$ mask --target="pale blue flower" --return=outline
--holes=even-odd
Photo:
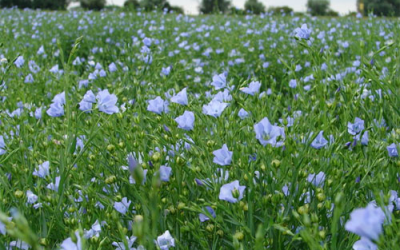
[[[31,246],[25,242],[21,240],[16,240],[18,241],[11,241],[9,245],[11,248],[8,249],[13,249],[13,247],[24,250],[27,250],[31,248]]]
[[[150,38],[145,37],[143,40],[144,45],[148,47],[150,47],[152,43],[152,39]]]
[[[216,217],[216,214],[213,208],[209,206],[206,206],[206,209],[209,214],[214,218]],[[201,213],[199,215],[200,222],[208,221],[210,219],[208,215]]]
[[[218,90],[222,88],[225,88],[226,86],[226,81],[227,73],[224,72],[224,73],[217,75],[216,74],[213,78],[213,82],[210,84],[215,87],[216,90]]]
[[[365,146],[368,145],[369,140],[369,136],[367,135],[369,135],[368,131],[366,131],[362,134],[364,135],[361,137],[361,144]]]
[[[82,111],[87,113],[91,111],[92,110],[92,106],[93,104],[89,102],[86,102],[82,100],[79,104],[79,109]]]
[[[23,56],[19,56],[15,61],[14,63],[16,67],[21,68],[25,62],[24,58]]]
[[[35,74],[39,72],[40,71],[40,67],[37,65],[35,61],[29,61],[28,64],[30,71]]]
[[[285,135],[284,130],[283,128],[278,126],[272,125],[269,121],[267,117],[264,117],[260,122],[255,124],[254,126],[254,130],[256,134],[256,137],[263,146],[265,146],[268,144],[272,145],[274,147],[279,147],[283,145],[283,141],[279,140],[280,139],[285,139]]]
[[[220,149],[213,151],[213,153],[214,157],[213,162],[221,166],[225,166],[230,165],[232,160],[233,152],[228,150],[228,148],[226,144],[224,144],[221,149]]]
[[[56,95],[55,96],[52,101],[54,103],[61,103],[59,104],[64,105],[65,103],[65,92],[61,92],[63,93],[60,93]]]
[[[117,99],[116,95],[112,94],[111,95],[107,89],[106,89],[99,92],[98,93],[96,97],[97,101],[97,106],[99,110],[99,111],[103,112],[107,114],[112,114],[120,112],[118,106],[115,104],[117,103]]]
[[[122,198],[121,202],[114,202],[114,209],[120,213],[125,215],[128,210],[131,203],[132,202],[128,200],[127,197],[123,197],[125,198]]]
[[[249,85],[249,87],[245,87],[240,89],[241,92],[254,96],[255,93],[259,92],[261,85],[261,83],[257,81],[252,81]]]
[[[162,76],[168,76],[170,74],[171,70],[171,66],[166,67],[164,68],[163,66],[161,73]]]
[[[61,247],[62,250],[82,250],[81,239],[78,229],[75,233],[76,242],[74,242],[71,238],[71,237],[68,238],[62,242]]]
[[[249,116],[249,113],[245,110],[242,108],[241,108],[238,113],[238,116],[242,119],[244,119]]]
[[[125,244],[124,242],[113,242],[112,245],[118,248],[115,249],[115,250],[139,250],[139,248],[133,248],[133,245],[137,238],[138,237],[132,236],[130,238],[127,236],[125,236],[128,248],[129,249],[126,249]],[[140,250],[142,250],[141,248]]]
[[[307,41],[310,37],[311,33],[311,29],[308,29],[307,24],[304,24],[300,27],[302,28],[296,28],[294,32],[296,33],[295,36],[301,39],[306,39]]]
[[[42,117],[42,107],[38,107],[35,111],[34,115],[36,119],[41,119]]]
[[[164,112],[164,113],[168,113],[168,102],[163,100],[161,97],[157,96],[155,99],[151,100],[149,100],[149,103],[147,109],[148,111],[153,112],[160,115],[161,114]]]
[[[189,131],[189,130],[193,130],[194,126],[195,117],[193,112],[189,111],[185,111],[184,114],[176,118],[175,120],[178,124],[178,128],[180,128]]]
[[[296,88],[297,86],[297,80],[295,79],[293,79],[289,81],[289,87],[292,88]]]
[[[175,243],[174,239],[171,235],[169,231],[167,230],[162,235],[157,237],[156,243],[160,250],[167,250],[171,247],[175,247]]]
[[[219,91],[212,99],[212,101],[227,102],[231,101],[232,100],[232,96],[231,96],[229,91],[228,89],[224,89],[224,91]]]
[[[229,104],[223,102],[217,101],[211,101],[209,104],[205,105],[203,105],[203,113],[217,118],[218,117],[221,115],[224,110]]]
[[[38,196],[34,194],[31,190],[27,190],[26,194],[27,200],[27,202],[28,204],[32,204],[36,203],[37,199],[38,201]]]
[[[64,115],[64,108],[62,104],[57,102],[51,104],[49,109],[46,112],[49,116],[54,117],[59,117]]]
[[[350,215],[350,219],[346,222],[345,227],[346,230],[371,240],[378,240],[380,235],[383,231],[383,227],[382,227],[386,217],[384,211],[379,207],[377,207],[373,204],[368,204],[367,208],[360,208],[353,210]]]
[[[47,188],[56,192],[58,192],[58,190],[60,182],[60,178],[59,176],[55,178],[55,182],[53,183],[48,184],[47,187]]]
[[[44,178],[49,175],[49,169],[50,165],[49,161],[47,161],[43,162],[43,163],[39,165],[37,170],[35,169],[33,173],[34,176],[37,176],[41,178]]]
[[[109,67],[108,65],[109,72],[113,72],[117,71],[117,67],[115,63],[113,61],[110,65],[109,63]]]
[[[34,82],[34,78],[33,78],[32,74],[28,74],[25,78],[24,83],[33,83]]]
[[[320,131],[316,138],[314,140],[311,144],[312,147],[316,149],[321,149],[321,148],[326,146],[328,143],[328,142],[323,136],[323,131]]]
[[[183,105],[188,105],[187,88],[182,89],[179,93],[178,93],[172,97],[171,98],[170,100],[171,102]]]
[[[57,65],[59,64],[55,65],[48,71],[54,74],[58,74],[59,75],[63,74],[64,71],[60,69],[59,70],[59,65]]]
[[[387,150],[389,155],[389,157],[398,157],[398,153],[396,144],[394,143],[390,144],[392,145],[387,146]]]
[[[167,166],[162,165],[159,170],[160,178],[161,181],[168,182],[172,173],[172,168]]]
[[[357,117],[355,118],[355,122],[353,123],[348,122],[348,126],[347,124],[348,129],[348,133],[352,134],[350,135],[355,135],[361,132],[364,128],[364,120],[361,119]]]
[[[314,185],[314,186],[318,187],[322,187],[324,184],[325,178],[325,174],[324,172],[320,172],[316,175],[317,174],[309,174],[307,178],[307,181]]]
[[[2,155],[6,153],[6,148],[4,138],[1,134],[0,137],[0,155]]]
[[[219,199],[227,201],[231,203],[235,203],[239,201],[243,198],[244,191],[246,187],[244,186],[240,186],[239,181],[237,180],[233,181],[233,182],[223,185],[220,189]]]
[[[92,104],[96,102],[96,97],[92,91],[90,89],[84,96],[82,101],[79,104],[79,109],[85,112],[88,112],[92,110]]]
[[[353,245],[353,250],[378,250],[378,248],[376,244],[375,244],[367,238],[363,237],[360,240],[356,241]]]

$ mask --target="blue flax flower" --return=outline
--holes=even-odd
[[[257,81],[252,81],[249,85],[249,87],[245,87],[240,89],[241,92],[254,96],[255,93],[259,92],[261,85],[261,83]]]
[[[323,136],[323,131],[320,131],[318,135],[311,144],[312,147],[316,149],[321,149],[321,148],[326,146],[328,144],[328,140],[326,140]]]
[[[221,115],[224,110],[229,104],[223,102],[217,101],[212,101],[208,104],[203,106],[203,113],[217,118],[218,117]]]
[[[246,187],[244,186],[240,186],[238,180],[233,181],[233,182],[223,185],[220,189],[219,199],[227,201],[231,203],[235,203],[239,201],[243,198],[243,194]]]
[[[350,219],[346,222],[345,227],[346,230],[371,240],[378,240],[379,237],[383,230],[383,227],[382,227],[386,217],[384,211],[380,207],[376,207],[375,205],[370,203],[366,208],[359,208],[354,210],[350,215]]]
[[[398,157],[398,153],[396,144],[394,143],[393,143],[387,147],[387,152],[388,150],[389,157]]]
[[[311,28],[310,30],[307,26],[307,24],[304,24],[300,27],[302,28],[296,28],[294,32],[296,33],[295,36],[301,39],[306,39],[307,41],[310,37],[311,33]]]
[[[170,100],[171,102],[183,105],[188,105],[187,88],[185,88],[180,91],[180,92],[173,96]]]
[[[97,101],[98,110],[107,114],[112,114],[120,112],[118,106],[116,106],[117,100],[117,98],[115,94],[110,94],[108,90],[107,89],[99,92],[98,93],[96,97]]]
[[[225,88],[226,86],[226,80],[227,74],[225,71],[224,73],[217,75],[216,74],[213,78],[213,82],[210,84],[215,87],[216,90],[218,90],[222,88]]]
[[[255,124],[254,126],[255,134],[256,132],[256,137],[263,146],[265,146],[268,144],[272,145],[274,147],[279,147],[283,145],[283,141],[278,140],[281,139],[285,139],[285,136],[284,129],[281,127],[273,125],[269,122],[268,118],[264,117],[260,122]]]
[[[166,113],[168,112],[168,102],[164,101],[161,97],[157,96],[155,99],[151,100],[149,100],[149,104],[148,105],[147,110],[155,113],[161,115],[159,114]]]
[[[221,149],[220,149],[213,151],[213,153],[214,157],[213,162],[221,166],[223,166],[230,165],[232,160],[233,152],[228,150],[228,148],[226,144],[224,144]]]
[[[185,111],[184,114],[176,118],[175,120],[178,124],[178,128],[180,128],[189,131],[189,130],[193,130],[194,126],[195,117],[193,112],[189,111]]]
[[[361,119],[357,117],[355,118],[355,122],[353,123],[348,122],[348,126],[347,124],[348,129],[348,133],[352,134],[350,135],[355,135],[360,133],[364,128],[364,120]]]

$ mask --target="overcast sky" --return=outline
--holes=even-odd
[[[268,7],[273,6],[284,6],[284,5],[292,7],[296,11],[306,11],[306,4],[307,0],[259,0],[262,2]],[[346,14],[351,11],[356,11],[356,0],[331,0],[331,5],[330,5],[333,10],[337,11],[342,14]],[[198,14],[198,7],[201,0],[168,0],[173,5],[182,6],[187,14]],[[238,7],[243,8],[245,0],[231,0],[232,4]],[[126,0],[107,0],[109,4],[122,5]]]

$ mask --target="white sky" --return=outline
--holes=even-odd
[[[296,11],[306,11],[306,7],[307,0],[258,0],[264,3],[267,8],[271,6],[282,6],[286,5],[292,8]],[[356,0],[330,0],[331,4],[330,6],[333,10],[337,11],[341,14],[346,14],[351,11],[356,11]],[[187,14],[198,14],[198,7],[201,0],[168,0],[172,5],[176,5],[184,8],[184,9]],[[232,4],[238,7],[243,8],[245,0],[231,0]],[[106,0],[110,4],[122,5],[126,0]]]

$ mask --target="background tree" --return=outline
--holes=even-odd
[[[217,12],[222,12],[224,13],[228,11],[231,3],[230,0],[202,0],[200,7],[200,11],[205,14],[213,13]]]
[[[285,6],[278,7],[280,6],[276,7],[271,7],[267,10],[270,12],[274,12],[274,14],[280,14],[284,13],[285,14],[290,14],[294,11],[291,7]]]
[[[257,0],[247,0],[244,6],[245,10],[248,11],[249,11],[255,14],[260,14],[265,12],[265,8],[264,4],[260,2]]]
[[[140,7],[144,9],[146,11],[151,11],[157,9],[162,9],[170,7],[170,4],[165,0],[142,0],[140,3]]]
[[[13,7],[15,6],[22,9],[25,8],[43,9],[56,10],[65,10],[68,6],[70,2],[69,0],[0,0],[0,7],[4,8],[5,7]]]
[[[124,7],[130,9],[136,9],[140,7],[140,2],[139,4],[138,0],[126,0],[124,4]]]
[[[106,4],[106,0],[80,0],[80,4],[82,8],[86,9],[95,10],[100,10],[104,8]]]
[[[37,8],[41,9],[58,10],[65,10],[68,6],[70,2],[71,1],[63,0],[33,0],[32,3],[32,8],[38,9]]]
[[[16,7],[21,8],[31,8],[32,6],[32,1],[30,0],[0,0],[0,7],[3,8],[8,8],[16,6]]]
[[[372,12],[374,14],[380,16],[400,16],[400,0],[363,0],[358,2],[359,4],[363,2],[364,11],[364,15],[367,15]]]
[[[326,15],[329,9],[330,1],[328,0],[308,0],[307,5],[306,4],[308,11],[313,16],[322,16]]]

